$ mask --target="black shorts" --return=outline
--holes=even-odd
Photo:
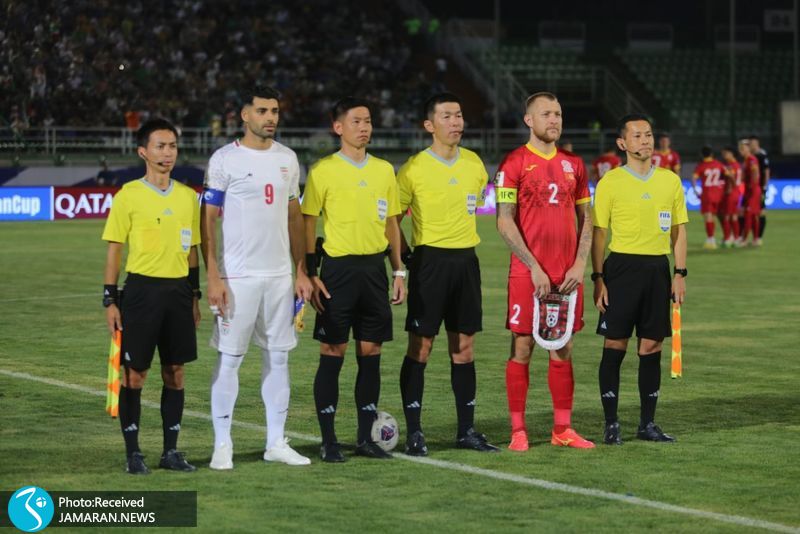
[[[631,338],[635,326],[637,337],[659,341],[671,336],[671,288],[670,265],[667,256],[623,254],[611,252],[605,262],[603,269],[604,281],[608,291],[608,305],[605,313],[600,313],[596,333],[610,339],[622,339]]]
[[[179,365],[197,359],[196,332],[192,309],[193,294],[187,278],[170,279],[149,277],[132,273],[126,278],[121,306],[122,326],[121,365],[141,371],[149,369],[157,346],[162,365]]]
[[[447,331],[471,335],[482,330],[482,312],[481,283],[479,261],[473,248],[461,249],[448,249],[426,246],[419,246],[414,249],[413,259],[411,263],[408,296],[408,305],[405,330],[424,337],[432,337],[438,334],[443,319]]]
[[[392,315],[389,299],[389,286],[384,253],[360,256],[352,255],[337,257],[324,256],[320,273],[320,278],[331,296],[330,300],[321,295],[324,312],[316,314],[313,338],[326,344],[342,344],[348,341],[351,327],[356,340],[380,343],[392,340]]]

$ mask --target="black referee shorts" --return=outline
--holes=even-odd
[[[671,336],[671,288],[670,265],[667,256],[640,255],[616,253],[611,252],[605,262],[603,269],[604,281],[608,291],[608,305],[605,313],[600,313],[596,333],[610,339],[622,339],[631,338],[635,326],[637,337],[659,341]]]
[[[320,277],[332,298],[321,297],[325,312],[316,314],[313,338],[321,342],[331,344],[342,344],[348,341],[351,327],[356,340],[380,343],[392,340],[392,315],[389,299],[389,286],[385,263],[385,254],[380,254],[358,256],[352,255],[337,257],[324,256],[320,273]]]
[[[139,371],[149,370],[157,346],[162,365],[177,365],[186,363],[197,359],[196,332],[192,310],[193,293],[187,278],[155,278],[132,273],[126,278],[121,306],[122,326],[121,364]]]
[[[426,246],[419,246],[414,249],[410,275],[408,295],[408,305],[405,330],[423,337],[432,337],[438,334],[443,319],[447,331],[471,335],[482,330],[482,308],[480,266],[474,248],[458,249],[448,249]]]

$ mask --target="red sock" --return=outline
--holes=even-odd
[[[571,414],[573,402],[574,383],[573,376],[573,369],[571,360],[559,361],[550,359],[548,373],[548,383],[552,399],[554,412],[554,432],[560,433],[570,427],[571,423]]]
[[[739,224],[738,217],[734,216],[732,222],[731,222],[733,230],[733,237],[737,239],[741,237],[741,229]]]
[[[753,241],[757,240],[760,234],[760,216],[757,214],[751,214],[751,216],[753,220]]]
[[[752,227],[752,215],[748,213],[745,217],[744,229],[743,230],[741,236],[743,241],[745,241]]]
[[[529,365],[516,362],[512,360],[508,360],[506,368],[506,385],[509,411],[511,419],[512,431],[526,430],[525,419],[525,412],[527,396],[530,378],[529,377]]]
[[[730,221],[726,218],[722,220],[723,231],[724,235],[724,240],[727,241],[730,239],[731,235],[731,225]]]
[[[715,228],[715,224],[713,221],[709,221],[705,223],[705,225],[707,236],[710,239],[714,237]]]

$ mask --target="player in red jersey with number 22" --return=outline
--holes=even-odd
[[[562,109],[554,94],[541,92],[527,98],[524,121],[531,131],[529,143],[508,154],[501,164],[495,178],[498,230],[512,251],[509,279],[507,327],[512,333],[512,347],[506,370],[506,384],[512,427],[511,451],[528,450],[528,437],[525,422],[525,408],[529,379],[529,364],[534,346],[538,344],[549,351],[548,382],[554,409],[554,425],[551,436],[552,445],[579,448],[593,448],[594,444],[578,435],[570,426],[574,390],[571,335],[583,327],[582,282],[591,243],[592,223],[585,165],[577,155],[555,148],[562,129]]]

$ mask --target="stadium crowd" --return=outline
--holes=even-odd
[[[268,6],[253,0],[234,2],[183,0],[160,3],[75,0],[54,9],[48,1],[5,2],[0,24],[0,124],[14,130],[51,125],[90,126],[127,126],[134,130],[150,116],[164,116],[185,127],[239,127],[237,89],[256,79],[283,92],[282,114],[285,124],[295,126],[325,126],[333,95],[358,93],[374,95],[383,110],[375,125],[390,127],[409,126],[431,87],[423,74],[409,68],[412,53],[395,3],[382,1],[365,4],[319,0],[270,2]]]

